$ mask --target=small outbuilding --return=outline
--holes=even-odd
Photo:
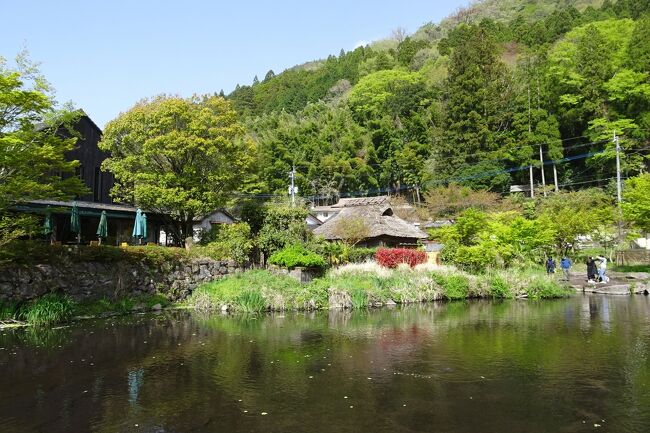
[[[355,245],[365,247],[376,247],[380,246],[393,247],[414,247],[421,241],[427,239],[428,235],[413,224],[406,221],[394,215],[388,196],[356,198],[342,199],[332,207],[337,213],[314,230],[314,234],[321,236],[330,241],[344,240],[348,237],[360,236]],[[356,230],[356,234],[351,232]]]

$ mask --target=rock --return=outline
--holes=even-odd
[[[119,315],[119,313],[112,311],[105,311],[107,312],[103,312],[98,316],[101,318],[113,317]]]
[[[145,306],[141,304],[136,304],[138,305],[133,306],[131,310],[132,311],[136,312],[139,311],[143,311],[145,308]]]
[[[162,305],[159,303],[156,304],[151,307],[152,310],[157,311],[163,310],[162,309]]]
[[[353,305],[349,293],[344,291],[340,291],[334,288],[330,288],[328,291],[328,303],[330,308],[351,309]]]
[[[396,302],[391,299],[390,299],[386,301],[386,305],[389,306],[396,306],[397,304]]]
[[[228,312],[230,307],[228,306],[230,305],[225,304],[221,306],[221,311],[224,312]]]

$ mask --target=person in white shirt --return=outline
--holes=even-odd
[[[602,256],[598,256],[596,259],[600,261],[598,269],[598,273],[600,282],[605,283],[609,281],[609,276],[608,278],[606,274],[607,266],[607,258],[606,258]]]

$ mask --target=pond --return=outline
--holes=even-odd
[[[340,311],[243,316],[206,315],[183,311],[79,322],[67,327],[45,331],[30,329],[0,331],[0,432],[540,432],[650,432],[650,301],[648,297],[577,296],[566,300],[438,303],[400,308],[349,312]]]

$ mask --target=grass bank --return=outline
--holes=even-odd
[[[394,303],[404,304],[444,300],[458,300],[472,298],[522,298],[537,299],[566,297],[572,292],[555,280],[536,270],[520,271],[491,271],[479,276],[452,269],[433,268],[425,265],[410,269],[389,270],[370,263],[358,265],[348,265],[330,272],[324,277],[303,285],[286,276],[276,275],[266,271],[258,270],[242,273],[200,286],[187,302],[190,306],[202,310],[222,310],[248,312],[323,309],[333,307],[364,308]]]
[[[163,308],[171,304],[163,295],[148,295],[124,297],[114,300],[104,299],[79,303],[66,296],[55,294],[48,294],[33,301],[18,304],[0,303],[0,324],[25,324],[37,327],[51,326],[68,322],[76,318],[86,318],[119,315],[135,312]]]
[[[461,300],[471,298],[522,298],[537,299],[566,297],[572,292],[538,270],[518,271],[489,271],[482,275],[473,275],[451,268],[434,268],[424,265],[414,268],[387,269],[371,263],[356,265],[347,265],[329,272],[322,278],[317,279],[308,284],[301,284],[286,275],[277,275],[265,270],[254,270],[233,275],[198,287],[183,305],[206,311],[225,309],[229,311],[254,313],[263,311],[314,310],[336,307],[359,309],[395,303],[406,304],[444,300]],[[171,303],[162,295],[131,296],[114,300],[104,299],[96,301],[79,303],[59,294],[48,294],[36,300],[20,304],[0,303],[0,324],[28,324],[37,327],[50,326],[67,322],[76,318],[100,317],[118,315],[169,307]]]

